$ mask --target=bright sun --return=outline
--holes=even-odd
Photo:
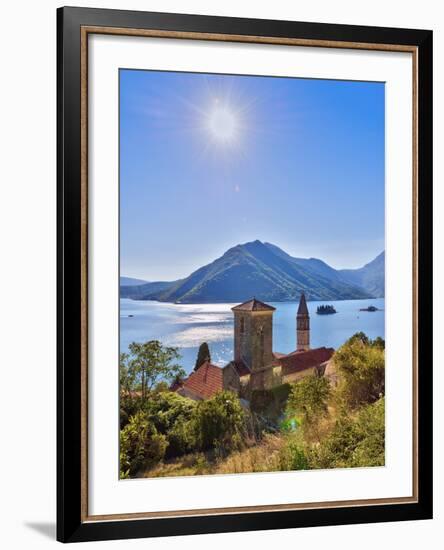
[[[222,144],[229,144],[236,140],[238,128],[238,121],[234,112],[230,109],[228,107],[216,104],[208,117],[208,128],[210,133],[214,140]]]

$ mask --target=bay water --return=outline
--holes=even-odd
[[[120,352],[126,352],[131,341],[142,342],[155,339],[161,341],[164,345],[177,347],[181,356],[180,363],[187,373],[192,372],[200,343],[207,341],[209,345],[212,363],[223,366],[233,358],[233,314],[231,309],[235,304],[224,303],[212,304],[178,304],[120,299]],[[307,302],[310,315],[311,341],[311,348],[323,346],[337,348],[356,332],[362,331],[373,339],[379,336],[384,338],[385,330],[384,298],[379,299],[320,302]],[[273,318],[273,351],[287,353],[296,350],[296,324],[297,302],[270,303],[276,308]],[[327,303],[334,306],[338,313],[329,315],[317,315],[316,310],[318,305]],[[359,311],[372,305],[379,309],[375,312]]]

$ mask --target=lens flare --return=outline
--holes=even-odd
[[[285,432],[293,432],[297,431],[300,427],[302,423],[302,420],[300,416],[294,415],[288,415],[281,421],[280,426],[281,430]]]

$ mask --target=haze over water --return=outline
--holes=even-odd
[[[120,352],[128,352],[128,346],[132,341],[141,342],[157,339],[165,345],[178,347],[182,357],[180,363],[187,373],[193,369],[199,346],[204,340],[209,344],[212,363],[223,366],[233,358],[233,314],[230,308],[237,304],[178,304],[120,299]],[[311,332],[311,347],[323,346],[337,348],[356,332],[363,331],[372,339],[385,336],[385,300],[381,299],[335,301],[325,302],[308,302]],[[276,308],[273,319],[273,351],[288,353],[296,349],[296,302],[279,302],[270,304]],[[338,313],[331,315],[316,315],[316,307],[322,303],[333,305]],[[358,311],[372,304],[382,311],[370,312]]]

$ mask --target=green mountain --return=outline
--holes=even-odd
[[[157,299],[155,296],[160,292],[172,286],[175,282],[152,282],[139,285],[120,285],[120,298],[145,299]],[[151,298],[151,294],[153,297]]]
[[[120,286],[136,286],[144,284],[148,283],[146,282],[148,281],[144,280],[128,277],[122,276],[120,278]]]
[[[359,269],[345,269],[338,272],[343,280],[351,284],[361,287],[370,293],[374,297],[384,297],[385,293],[385,252],[383,252],[375,258],[375,259]]]
[[[197,270],[184,279],[171,282],[157,282],[133,287],[121,286],[121,297],[179,303],[200,303],[239,302],[255,296],[265,301],[284,301],[297,300],[303,290],[309,300],[332,300],[369,298],[375,296],[360,285],[347,280],[348,274],[344,275],[320,260],[314,258],[308,259],[294,258],[276,246],[269,243],[263,243],[257,240],[230,248],[221,257]]]

